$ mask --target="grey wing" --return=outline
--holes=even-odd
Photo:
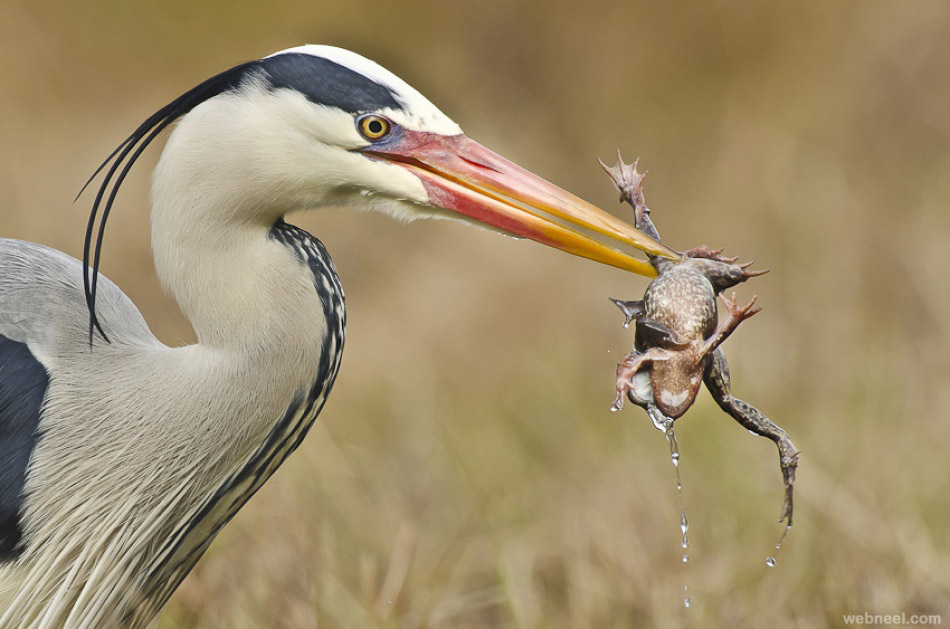
[[[8,239],[0,239],[0,335],[29,345],[33,351],[68,352],[88,349],[88,317],[82,285],[83,266],[79,261],[59,251],[38,244]],[[110,338],[119,343],[156,343],[138,309],[119,288],[104,276],[100,276],[97,303],[97,313]]]
[[[26,344],[14,341],[0,334],[0,462],[0,558],[0,563],[14,559],[20,554],[23,535],[21,524],[27,468],[37,439],[40,414],[49,381],[47,371],[32,354]]]
[[[57,362],[78,351],[90,351],[88,343],[88,319],[82,287],[82,266],[79,261],[59,251],[31,243],[0,238],[0,563],[15,559],[22,549],[21,519],[25,500],[24,490],[30,458],[41,433],[42,409],[51,377],[55,378]],[[100,316],[114,343],[152,344],[157,343],[135,306],[114,284],[100,276]],[[102,340],[97,338],[95,343],[101,346]]]

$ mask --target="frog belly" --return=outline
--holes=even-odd
[[[654,397],[652,384],[650,370],[646,369],[641,369],[632,377],[631,382],[632,387],[629,392],[629,398],[637,404],[644,407],[648,404],[654,404]]]

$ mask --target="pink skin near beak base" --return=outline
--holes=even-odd
[[[450,136],[400,129],[395,139],[363,150],[369,155],[407,168],[421,180],[433,205],[456,212],[515,236],[526,238],[583,257],[649,277],[655,276],[655,270],[646,262],[612,248],[551,218],[584,228],[653,255],[678,258],[678,253],[622,221],[522,168],[461,134]]]

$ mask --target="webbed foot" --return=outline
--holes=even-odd
[[[793,516],[793,499],[795,475],[797,469],[799,453],[794,447],[787,435],[782,435],[777,442],[780,453],[780,463],[783,475],[785,490],[785,495],[782,512],[779,518],[780,522],[784,520],[788,526],[792,526]]]
[[[650,217],[650,211],[645,202],[642,183],[643,179],[647,173],[641,173],[637,172],[638,159],[631,164],[625,164],[619,150],[617,154],[618,163],[611,168],[598,158],[598,162],[611,179],[620,194],[620,202],[626,201],[634,208],[635,216],[635,227],[656,240],[660,240],[659,235]]]
[[[705,245],[701,245],[684,251],[682,255],[692,258],[704,258],[728,264],[733,264],[738,260],[738,256],[729,258],[721,255],[725,248],[713,249]]]
[[[744,279],[748,279],[752,277],[757,277],[769,273],[770,271],[769,269],[765,269],[752,271],[746,270],[755,263],[751,261],[738,265],[738,266],[742,273]]]
[[[731,317],[735,322],[733,327],[761,311],[760,307],[753,307],[758,297],[754,295],[750,302],[745,307],[738,307],[736,299],[736,293],[732,292],[731,298],[722,297],[723,302],[727,309]]]
[[[645,205],[643,194],[642,181],[647,173],[637,173],[638,158],[631,164],[625,164],[619,150],[617,154],[618,163],[611,167],[598,158],[599,164],[608,175],[620,193],[621,202],[625,201],[636,207]]]
[[[750,302],[744,308],[737,305],[735,292],[733,292],[731,298],[722,297],[723,302],[729,314],[729,317],[721,320],[717,329],[714,334],[705,341],[702,353],[703,356],[708,355],[717,350],[722,343],[732,334],[741,322],[757,314],[762,309],[757,307],[753,307],[756,301],[755,295]]]

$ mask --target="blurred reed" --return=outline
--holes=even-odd
[[[342,372],[323,416],[301,449],[229,526],[170,603],[160,627],[507,626],[625,627],[630,626],[840,625],[842,613],[940,613],[950,609],[950,473],[950,295],[945,277],[950,261],[950,6],[920,2],[675,3],[403,2],[68,2],[42,1],[5,5],[0,23],[0,115],[0,235],[35,240],[78,254],[88,197],[69,204],[88,174],[139,121],[183,90],[226,66],[304,42],[342,44],[375,58],[430,96],[474,138],[599,205],[625,213],[595,161],[620,149],[647,169],[646,195],[665,240],[678,249],[707,242],[773,270],[739,291],[758,295],[764,311],[727,343],[736,394],[755,403],[786,428],[802,452],[795,526],[772,571],[763,562],[777,536],[781,486],[773,444],[751,438],[704,397],[678,426],[692,547],[686,571],[694,607],[682,610],[677,506],[666,444],[638,409],[611,416],[613,366],[632,341],[607,297],[638,295],[644,281],[539,247],[443,222],[402,226],[381,217],[333,209],[293,218],[328,244],[343,278],[351,320]],[[194,335],[155,279],[148,246],[147,186],[154,150],[128,183],[110,228],[103,270],[138,303],[157,334],[168,343],[190,342]]]

